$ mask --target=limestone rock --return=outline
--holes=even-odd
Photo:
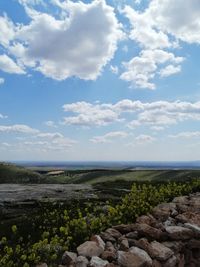
[[[129,249],[129,243],[127,238],[123,237],[121,240],[119,248],[119,250],[126,251],[130,250]]]
[[[167,233],[168,233],[169,237],[174,240],[186,240],[192,238],[194,235],[192,231],[192,230],[189,229],[184,227],[178,226],[169,226],[165,228]]]
[[[156,224],[156,219],[151,215],[143,215],[139,217],[138,217],[136,221],[138,223],[143,224],[147,224],[151,226],[155,226]]]
[[[198,235],[200,236],[200,227],[196,225],[188,223],[185,223],[184,226],[192,230],[194,231],[192,232],[194,232]]]
[[[172,202],[174,203],[187,204],[189,203],[189,197],[187,196],[178,196],[180,197],[175,197]]]
[[[184,243],[181,241],[164,241],[166,242],[162,242],[162,244],[170,249],[176,253],[179,253],[182,249],[184,247]]]
[[[79,246],[77,248],[78,254],[82,256],[88,257],[90,258],[94,256],[98,256],[101,255],[104,250],[101,246],[100,246],[94,241],[87,241],[85,242]]]
[[[149,247],[148,248],[148,252],[151,257],[156,259],[160,261],[165,261],[169,258],[174,254],[173,251],[162,244],[156,241],[152,241],[154,242],[151,242]]]
[[[117,256],[117,253],[115,252],[110,251],[106,250],[102,253],[101,258],[104,260],[108,260],[106,261],[112,262],[112,261],[116,260]]]
[[[144,237],[146,237],[152,239],[160,240],[160,239],[162,235],[162,231],[159,229],[157,229],[146,224],[138,224],[137,226],[137,230],[139,234],[140,235]]]
[[[87,267],[87,266],[89,262],[87,258],[83,256],[78,256],[76,260],[76,267]]]
[[[36,267],[47,267],[49,266],[45,263],[39,263],[41,264],[37,264]]]
[[[161,204],[155,207],[152,212],[153,216],[157,219],[161,221],[166,221],[169,216],[176,211],[176,204],[174,203],[165,203]]]
[[[138,231],[132,231],[134,232],[130,232],[125,235],[127,237],[125,238],[136,239],[138,238]]]
[[[113,252],[116,252],[116,248],[114,246],[111,242],[107,241],[105,246],[105,250]]]
[[[200,214],[196,212],[192,212],[188,211],[188,212],[183,213],[176,216],[176,220],[177,220],[183,223],[188,223],[195,224],[200,227]]]
[[[135,241],[135,246],[136,246],[148,252],[148,247],[149,249],[150,244],[146,238],[142,238],[140,239]]]
[[[72,252],[65,251],[62,257],[62,261],[61,264],[64,265],[69,265],[76,262],[77,256],[77,254]]]
[[[131,247],[132,251],[126,252],[122,251],[118,251],[118,262],[119,266],[124,267],[148,267],[152,266],[152,261],[151,259],[146,252],[138,248],[135,248],[134,251]]]
[[[113,228],[110,228],[105,231],[105,232],[109,234],[114,238],[117,239],[121,237],[122,235],[119,231]]]
[[[116,242],[116,239],[109,234],[110,233],[105,232],[101,232],[100,237],[101,235],[101,237],[105,242],[108,241],[112,242],[112,243]]]
[[[96,256],[93,256],[90,262],[90,266],[93,267],[103,267],[107,265],[108,263],[109,265],[109,262],[102,259]]]
[[[91,237],[91,241],[92,241],[96,242],[98,246],[102,248],[104,251],[105,247],[105,243],[99,235],[94,235]]]
[[[132,230],[132,225],[120,224],[122,225],[118,225],[111,227],[114,229],[118,230],[121,234],[125,234],[131,232]]]

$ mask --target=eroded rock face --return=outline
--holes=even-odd
[[[115,226],[106,230],[99,236],[98,235],[92,236],[90,241],[86,241],[77,248],[78,254],[78,258],[75,253],[65,252],[62,259],[62,266],[67,267],[155,267],[200,267],[200,223],[199,219],[200,213],[200,193],[188,196],[178,197],[174,199],[172,203],[163,203],[154,208],[152,215],[148,214],[139,217],[135,223],[127,225],[123,224]],[[40,265],[37,267],[48,267],[45,265]]]

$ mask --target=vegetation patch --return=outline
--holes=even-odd
[[[138,184],[133,184],[130,193],[127,194],[117,203],[104,202],[96,200],[93,202],[89,201],[84,203],[74,202],[69,206],[53,204],[50,206],[41,206],[42,212],[31,219],[29,217],[29,229],[24,233],[20,226],[14,224],[11,228],[10,234],[1,237],[0,246],[0,267],[15,267],[19,266],[26,267],[32,266],[41,261],[47,262],[49,266],[53,267],[57,265],[62,253],[66,250],[73,250],[81,243],[88,239],[92,234],[100,232],[113,225],[124,223],[133,223],[137,217],[151,211],[153,207],[160,203],[168,201],[177,196],[192,193],[200,190],[200,179],[194,179],[189,182],[172,182],[161,184],[152,184],[148,183]]]

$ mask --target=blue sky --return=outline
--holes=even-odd
[[[200,156],[200,71],[199,67],[200,57],[200,4],[199,0],[174,1],[170,0],[106,0],[85,1],[55,0],[0,0],[0,160],[164,160],[198,160]]]

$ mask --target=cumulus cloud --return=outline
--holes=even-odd
[[[15,33],[15,27],[12,21],[5,15],[4,16],[0,16],[0,44],[4,46],[4,47],[8,47],[8,46],[10,42],[14,37]]]
[[[155,77],[157,75],[161,77],[167,77],[179,73],[181,70],[181,63],[183,59],[179,62],[170,61],[158,62],[156,57],[150,58],[143,55],[147,51],[152,51],[152,55],[155,55],[154,51],[158,50],[168,54],[175,54],[177,52],[172,49],[178,49],[180,41],[188,43],[200,43],[200,24],[199,20],[200,8],[200,4],[198,0],[185,1],[177,0],[179,1],[168,0],[162,1],[156,0],[152,0],[144,11],[134,9],[133,7],[127,6],[121,11],[128,19],[130,23],[130,27],[129,38],[138,43],[142,50],[139,55],[124,63],[125,69],[124,73],[122,73],[121,78],[126,81],[131,82],[131,84],[139,88],[155,89],[155,85],[152,81]],[[161,65],[166,62],[167,65],[163,66]]]
[[[160,76],[162,77],[166,77],[176,73],[180,71],[180,66],[176,64],[182,63],[183,59],[182,57],[175,57],[173,53],[168,52],[158,49],[154,49],[156,50],[143,50],[141,51],[139,56],[135,57],[128,62],[124,62],[123,64],[125,68],[125,72],[121,74],[120,78],[123,80],[128,81],[134,84],[138,87],[142,88],[155,89],[155,84],[150,81],[155,77],[155,75],[157,70],[159,66],[169,62],[174,64],[176,65],[169,65],[161,70],[160,72]],[[159,72],[156,73],[159,74]]]
[[[172,125],[188,120],[200,121],[200,102],[193,102],[176,101],[172,102],[166,101],[161,101],[147,102],[135,101],[128,99],[124,99],[116,103],[112,104],[101,103],[96,104],[85,102],[77,102],[69,104],[65,104],[63,108],[65,112],[68,112],[68,116],[64,118],[63,123],[67,125],[88,126],[88,127],[97,126],[104,126],[116,122],[123,122],[128,121],[127,127],[132,128],[142,126],[157,127],[153,130],[160,130]],[[129,113],[128,118],[125,113]]]
[[[31,67],[48,77],[58,80],[63,80],[75,76],[85,80],[95,80],[101,73],[105,65],[112,59],[117,48],[118,43],[123,37],[123,32],[114,12],[114,8],[106,4],[105,0],[96,0],[89,3],[66,1],[68,2],[51,1],[60,8],[60,13],[55,17],[51,14],[43,13],[35,10],[34,5],[40,4],[40,1],[21,0],[20,3],[24,6],[27,13],[31,20],[29,24],[19,25],[15,28],[15,33],[11,35],[6,42],[4,36],[6,31],[2,31],[2,42],[7,43],[12,39],[12,43],[9,47],[9,52],[16,57],[18,62],[26,68]],[[12,61],[13,69],[15,69],[15,73],[24,73],[22,69],[17,68],[16,64]],[[10,20],[1,18],[6,26]],[[10,72],[9,69],[4,67],[4,71]],[[7,63],[11,63],[11,59]]]
[[[163,77],[167,77],[177,73],[181,72],[181,67],[180,65],[176,66],[172,65],[169,65],[164,68],[160,70],[160,76]]]
[[[63,123],[66,124],[70,125],[87,126],[104,126],[119,120],[118,115],[117,113],[106,105],[88,103],[83,101],[84,102],[78,102],[70,104],[64,104],[63,108],[65,112],[71,112],[76,114],[78,115],[65,117]]]
[[[112,142],[117,139],[122,138],[124,138],[128,136],[129,135],[125,132],[121,131],[113,131],[115,132],[110,132],[105,134],[105,135],[100,136],[96,136],[89,140],[92,142],[95,143],[108,143]]]
[[[200,112],[200,102],[192,103],[188,102],[174,101],[176,102],[161,101],[157,101],[155,102],[149,103],[145,103],[141,104],[142,109],[141,110],[138,114],[136,119],[128,123],[128,127],[133,128],[144,125],[163,127],[165,127],[182,122],[187,120],[191,120],[198,121],[200,120],[199,110]]]
[[[200,23],[199,19],[200,9],[200,2],[197,0],[184,1],[178,0],[175,1],[171,0],[160,1],[158,0],[153,0],[150,4],[148,13],[151,13],[151,16],[154,17],[154,24],[163,31],[170,34],[175,36],[176,38],[188,43],[200,43]]]
[[[25,71],[19,66],[9,57],[5,54],[1,55],[0,56],[0,70],[1,70],[8,73],[19,74],[25,74]]]
[[[131,26],[131,30],[129,35],[130,39],[131,39],[138,42],[142,47],[149,49],[159,49],[168,47],[172,46],[167,35],[161,31],[154,28],[153,29],[153,24],[154,18],[152,17],[150,12],[148,12],[148,8],[145,12],[140,12],[135,10],[129,6],[126,6],[123,10],[124,15],[129,19]]]

